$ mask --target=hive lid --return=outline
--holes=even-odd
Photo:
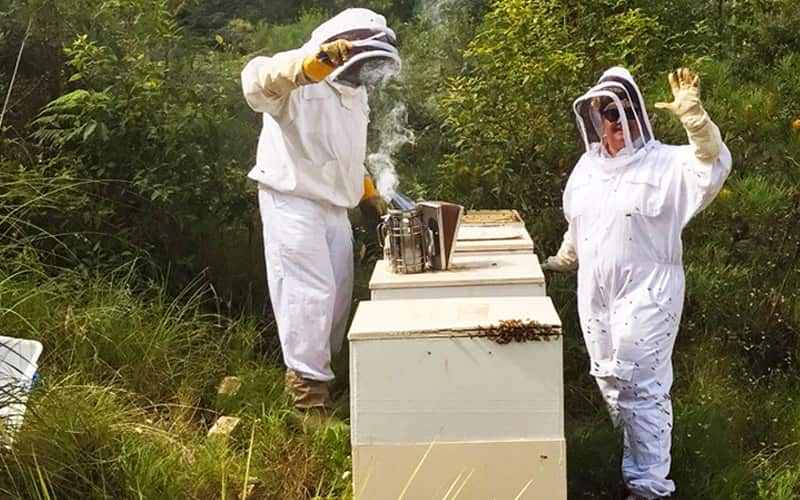
[[[349,332],[350,341],[385,339],[398,339],[444,337],[461,337],[482,336],[489,328],[501,326],[501,322],[511,321],[534,322],[560,329],[560,319],[549,297],[473,297],[467,298],[417,299],[364,301],[359,304]]]
[[[494,225],[490,226],[476,225],[470,225],[460,228],[457,237],[457,241],[486,240],[496,240],[519,239],[523,238],[524,229],[520,230],[520,228],[504,225]]]
[[[481,286],[511,284],[544,284],[544,276],[537,258],[533,253],[524,253],[497,255],[463,253],[454,255],[449,269],[442,271],[431,271],[413,274],[400,274],[392,272],[387,260],[377,260],[369,285],[371,290],[380,289],[455,286]]]
[[[516,222],[505,224],[462,224],[457,235],[456,252],[462,253],[475,252],[498,252],[507,251],[512,252],[516,251],[533,253],[534,243],[523,223]]]
[[[518,211],[513,209],[500,209],[498,210],[470,210],[462,217],[462,224],[468,225],[477,224],[496,224],[519,223],[524,223]]]

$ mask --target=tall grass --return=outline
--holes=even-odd
[[[29,397],[27,414],[11,448],[0,454],[0,498],[234,498],[251,488],[251,498],[338,498],[348,494],[349,482],[341,476],[350,467],[347,428],[334,426],[318,432],[297,421],[282,394],[282,371],[273,351],[261,352],[275,330],[259,328],[252,318],[227,318],[217,312],[217,299],[210,285],[198,279],[176,295],[167,295],[165,282],[144,278],[138,271],[143,263],[137,260],[92,273],[67,265],[74,256],[59,234],[32,220],[46,220],[53,211],[80,204],[86,195],[84,183],[67,179],[53,180],[26,172],[0,177],[0,318],[0,335],[39,340],[45,347],[39,362],[41,381]],[[241,429],[228,438],[205,436],[216,418],[223,413],[242,418]],[[224,375],[238,375],[244,383],[238,395],[221,399],[216,393],[217,385]]]
[[[281,365],[273,348],[274,327],[261,328],[253,318],[221,316],[214,290],[200,278],[175,295],[167,293],[167,279],[153,281],[138,272],[143,267],[156,267],[143,255],[94,270],[68,265],[82,259],[67,241],[77,234],[57,230],[70,211],[84,206],[92,184],[63,177],[52,179],[0,162],[0,335],[37,339],[45,346],[39,362],[42,379],[31,395],[26,416],[11,448],[0,453],[0,498],[234,498],[249,490],[253,499],[351,498],[349,434],[345,425],[334,425],[315,432],[296,419],[283,396]],[[742,323],[727,314],[731,303],[725,292],[734,282],[745,288],[754,275],[747,263],[725,261],[717,247],[692,246],[692,252],[708,256],[703,259],[689,257],[689,306],[675,353],[673,472],[682,499],[791,499],[800,496],[800,384],[790,367],[755,378],[752,357],[742,356],[754,340],[734,328]],[[552,277],[548,288],[564,320],[569,484],[570,498],[616,499],[624,493],[618,470],[622,438],[613,430],[586,366],[586,355],[575,319],[574,276]],[[221,413],[243,418],[238,431],[228,438],[207,438],[206,432]],[[215,388],[224,375],[238,375],[244,384],[235,396],[218,396]],[[755,199],[767,188],[758,179],[731,185]],[[359,296],[366,295],[366,274],[360,269]],[[792,330],[781,330],[776,333],[790,340]]]

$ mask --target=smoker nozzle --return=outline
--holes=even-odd
[[[401,210],[407,210],[412,209],[417,205],[411,199],[399,192],[392,195],[390,204],[392,206],[390,207]]]

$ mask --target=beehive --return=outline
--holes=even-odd
[[[358,498],[396,498],[412,478],[406,498],[441,498],[453,483],[470,475],[458,498],[514,498],[528,485],[521,498],[566,498],[563,410],[562,349],[559,318],[548,297],[491,297],[390,300],[361,302],[349,332],[351,356],[351,427],[355,490]],[[501,344],[486,336],[513,322],[535,327],[550,334],[526,341]]]
[[[545,296],[545,282],[542,270],[535,254],[512,253],[508,254],[455,254],[449,270],[409,274],[392,273],[388,261],[382,260],[377,262],[369,283],[372,300],[466,297],[504,297]]]
[[[520,253],[533,254],[534,244],[519,213],[515,210],[479,210],[470,212],[462,217],[461,224],[456,237],[455,254],[472,254],[476,253],[489,254]]]

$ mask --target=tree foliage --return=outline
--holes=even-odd
[[[716,201],[686,228],[684,242],[688,294],[676,356],[676,428],[692,428],[692,435],[675,435],[675,477],[702,498],[791,498],[800,494],[798,401],[789,399],[800,375],[800,43],[800,13],[794,0],[596,0],[420,0],[351,2],[346,0],[246,0],[229,3],[217,0],[0,0],[0,92],[11,95],[0,136],[0,270],[7,277],[33,266],[69,280],[72,285],[147,253],[154,274],[170,272],[176,291],[205,269],[218,288],[243,301],[266,296],[253,186],[245,177],[253,161],[260,119],[242,100],[238,76],[247,59],[300,46],[320,22],[344,7],[367,6],[385,13],[398,34],[405,69],[400,79],[370,96],[373,142],[382,117],[402,103],[416,140],[397,150],[401,190],[417,197],[449,199],[473,208],[521,208],[542,258],[555,251],[565,226],[560,201],[562,186],[582,150],[570,104],[612,64],[630,68],[648,104],[668,98],[667,72],[684,64],[700,71],[704,103],[734,156],[734,172]],[[612,498],[616,470],[584,467],[619,446],[598,416],[596,394],[585,374],[585,354],[578,338],[572,277],[548,276],[548,288],[564,319],[571,466],[578,471],[569,489],[581,498]],[[680,144],[687,140],[679,122],[663,112],[649,113],[659,140]],[[43,306],[32,312],[78,336],[83,331]],[[25,44],[13,88],[9,84],[23,39]],[[120,339],[135,329],[115,317]],[[368,273],[371,255],[364,255],[360,274]],[[57,306],[70,312],[72,294]],[[103,356],[117,357],[116,346],[108,345]],[[61,273],[60,266],[78,269],[76,274]],[[22,291],[37,289],[34,283],[20,285]]]
[[[510,0],[496,3],[465,52],[468,70],[450,80],[447,94],[443,100],[446,133],[455,151],[443,161],[442,182],[455,192],[468,194],[470,203],[529,207],[533,196],[538,206],[558,206],[557,188],[560,179],[554,172],[566,173],[566,165],[574,162],[577,152],[571,103],[603,69],[615,64],[625,65],[636,73],[655,70],[648,62],[656,60],[659,46],[655,41],[661,37],[662,27],[658,20],[637,9],[614,11],[616,3],[543,0]]]
[[[565,225],[560,214],[561,186],[583,148],[577,137],[570,102],[595,82],[603,70],[613,65],[624,65],[635,75],[648,104],[668,97],[666,73],[679,65],[690,64],[702,74],[705,106],[722,130],[734,158],[734,173],[722,197],[687,230],[687,263],[698,271],[690,274],[689,299],[689,336],[705,331],[725,339],[747,359],[753,378],[774,372],[800,373],[794,359],[798,354],[798,305],[800,234],[797,223],[800,174],[798,167],[800,133],[791,125],[799,114],[798,47],[785,35],[800,19],[784,2],[759,3],[687,2],[669,6],[660,2],[584,2],[565,0],[503,0],[496,2],[464,52],[467,69],[449,79],[447,91],[442,100],[444,133],[451,149],[443,158],[437,175],[442,196],[462,200],[469,205],[524,208],[542,246],[554,252]],[[685,134],[677,119],[651,110],[657,138],[669,143],[686,143]],[[726,288],[743,291],[735,294],[725,293]]]

